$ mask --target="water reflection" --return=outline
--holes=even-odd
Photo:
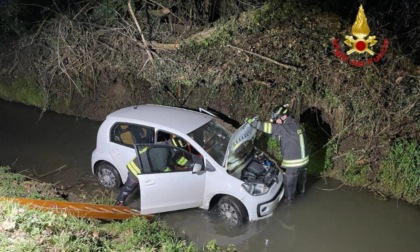
[[[225,220],[218,213],[211,211],[206,211],[198,209],[192,209],[190,210],[181,211],[174,213],[166,213],[160,215],[160,219],[165,221],[172,227],[181,233],[187,240],[194,241],[198,246],[202,246],[211,240],[216,240],[219,245],[225,247],[231,244],[240,244],[245,242],[262,231],[266,221],[248,223],[242,227],[238,227],[227,224]]]
[[[333,180],[325,180],[316,179],[312,184],[306,195],[298,197],[292,206],[279,205],[272,217],[256,222],[249,223],[243,227],[230,227],[217,214],[197,209],[164,214],[159,217],[165,221],[173,228],[183,234],[187,239],[195,242],[198,248],[202,248],[209,240],[216,239],[218,243],[224,247],[233,243],[239,251],[321,251],[325,252],[346,251],[350,252],[359,251],[420,251],[420,240],[416,237],[420,224],[420,210],[418,206],[414,206],[393,200],[383,201],[376,199],[372,193],[358,189],[341,186],[340,182]]]
[[[90,162],[91,154],[95,145],[97,131],[100,123],[85,119],[48,112],[42,114],[40,109],[15,103],[0,101],[0,164],[10,166],[13,171],[19,172],[52,183],[62,183],[66,188],[71,187],[83,181],[87,186],[96,182],[91,173]]]
[[[161,214],[160,219],[165,221],[185,238],[196,243],[198,248],[204,247],[209,240],[216,240],[220,246],[226,248],[231,244],[235,245],[239,251],[279,251],[279,240],[284,241],[281,245],[282,251],[285,250],[289,251],[297,241],[293,211],[291,207],[279,206],[283,209],[281,215],[276,218],[269,218],[254,222],[251,222],[241,227],[231,226],[219,215],[215,212],[196,209],[181,211],[174,213]],[[280,240],[278,236],[281,236]]]

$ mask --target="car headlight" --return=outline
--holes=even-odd
[[[252,183],[246,182],[248,183],[244,183],[241,185],[243,189],[249,193],[250,195],[257,196],[265,194],[269,191],[269,189],[265,184],[261,183]]]

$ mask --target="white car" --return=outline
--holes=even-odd
[[[141,165],[141,173],[138,177],[140,184],[140,209],[143,214],[150,214],[197,207],[208,210],[214,207],[232,224],[241,225],[247,220],[254,221],[271,216],[284,193],[282,174],[277,166],[263,153],[255,149],[253,143],[257,133],[256,129],[245,123],[233,133],[229,132],[220,120],[211,113],[158,105],[147,104],[124,108],[109,114],[98,130],[96,149],[92,152],[92,171],[97,177],[100,184],[108,188],[118,188],[126,181],[128,173],[127,164],[134,158],[139,158]],[[165,153],[170,153],[171,156],[181,153],[191,164],[186,170],[178,171],[173,169],[168,173],[157,167],[162,161],[172,159],[156,157],[153,151],[158,148],[167,148]],[[176,135],[188,143],[187,148],[182,149],[166,144],[172,135]],[[139,150],[147,150],[146,154],[139,155]],[[172,162],[168,161],[168,167],[173,166]]]

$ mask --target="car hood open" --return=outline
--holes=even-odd
[[[242,124],[232,135],[229,141],[228,148],[227,148],[223,164],[224,167],[229,167],[229,165],[241,160],[250,154],[254,149],[254,140],[257,134],[257,129],[253,127],[247,123]]]

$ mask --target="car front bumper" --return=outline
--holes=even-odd
[[[247,207],[249,219],[251,221],[253,221],[266,218],[271,216],[284,195],[284,186],[282,182],[281,185],[278,185],[272,188],[272,193],[267,195],[261,198],[257,196],[252,196],[248,198],[254,199],[249,201],[248,201],[246,205]],[[249,202],[252,201],[253,203]]]
[[[278,204],[282,198],[284,194],[284,185],[282,184],[279,191],[278,192],[273,198],[266,202],[263,202],[257,205],[257,214],[258,218],[263,218],[271,216]]]

